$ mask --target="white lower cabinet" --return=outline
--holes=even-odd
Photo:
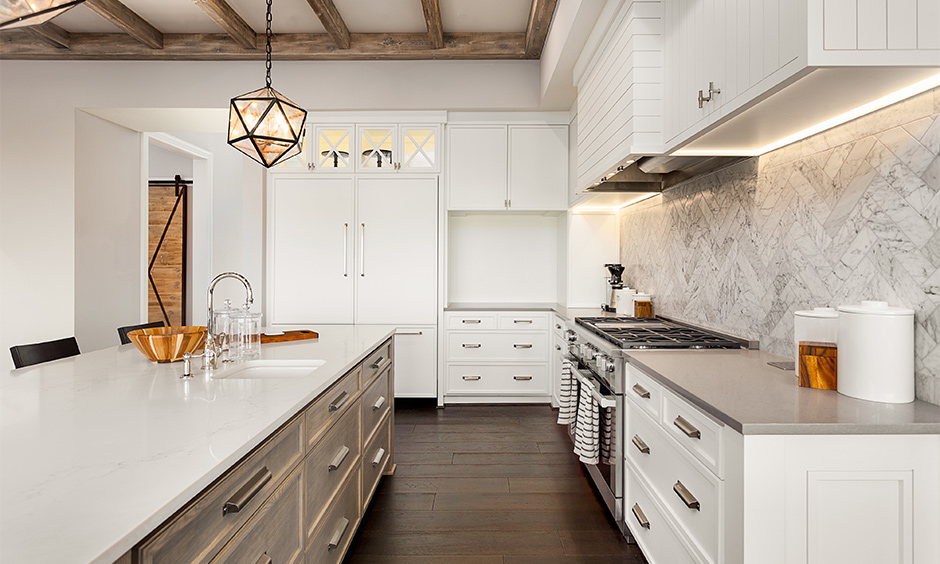
[[[394,393],[396,397],[409,398],[432,398],[437,396],[437,332],[435,326],[421,326],[419,327],[400,327],[397,331],[395,337],[395,367],[396,377]]]
[[[552,407],[558,407],[560,400],[563,364],[563,360],[568,353],[567,346],[567,341],[564,335],[566,328],[564,320],[556,315],[551,319],[552,331],[550,355],[551,359],[551,380],[552,402]]]

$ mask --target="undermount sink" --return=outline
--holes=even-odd
[[[228,367],[211,377],[218,379],[289,379],[306,377],[327,362],[323,360],[253,360],[242,362]]]

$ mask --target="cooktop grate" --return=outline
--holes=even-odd
[[[660,318],[605,317],[578,317],[575,322],[623,349],[687,348],[694,349],[721,349],[746,347],[747,343],[739,339],[689,326]]]

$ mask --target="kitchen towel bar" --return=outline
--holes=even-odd
[[[595,389],[591,389],[591,394],[601,408],[612,408],[616,407],[616,398],[601,394]],[[585,385],[590,379],[583,375],[581,370],[577,370],[574,374],[578,381]]]

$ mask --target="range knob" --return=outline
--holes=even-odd
[[[590,361],[594,359],[597,352],[597,348],[592,345],[587,343],[581,344],[581,355],[582,359],[586,361]]]
[[[607,372],[611,372],[611,373],[615,371],[615,367],[614,363],[611,358],[600,353],[597,357],[596,362],[597,368],[601,371]]]
[[[568,329],[570,330],[566,330],[565,334],[568,341],[569,342],[576,342],[577,340],[577,335],[575,331]]]

